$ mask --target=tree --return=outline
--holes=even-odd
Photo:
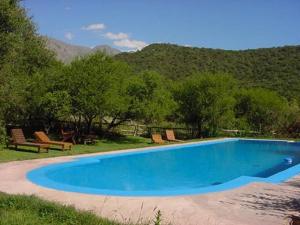
[[[26,121],[33,122],[37,120],[43,123],[45,130],[48,131],[52,126],[54,121],[66,119],[70,116],[70,97],[67,91],[66,79],[64,75],[64,71],[65,67],[62,63],[57,62],[50,67],[39,71],[32,75],[28,82],[26,89],[26,93],[24,94],[23,98],[26,103],[25,112],[24,114],[27,115]]]
[[[66,73],[68,88],[68,92],[71,99],[72,114],[78,119],[83,118],[87,125],[87,130],[89,133],[92,122],[98,117],[100,122],[103,120],[108,123],[107,132],[124,122],[132,120],[139,120],[147,123],[151,123],[160,121],[170,114],[171,110],[175,105],[171,93],[167,89],[165,84],[166,82],[162,76],[156,73],[148,71],[135,76],[127,64],[115,60],[99,52],[92,55],[77,59],[68,66]]]
[[[5,125],[2,119],[0,119],[0,144],[4,144],[6,139],[6,130]]]
[[[126,65],[118,62],[107,56],[99,52],[76,60],[72,62],[66,71],[68,88],[68,91],[71,98],[72,110],[72,114],[80,120],[80,117],[84,119],[87,125],[87,131],[89,132],[92,123],[97,116],[102,119],[107,115],[113,104],[112,102],[112,97],[116,87],[116,83],[120,81],[118,78],[119,75],[126,74],[128,69]],[[114,101],[118,101],[118,99],[113,99]]]
[[[214,74],[196,74],[188,78],[179,86],[175,92],[176,99],[178,100],[180,114],[183,121],[188,125],[198,129],[198,136],[209,136],[216,135],[218,128],[226,127],[230,127],[234,121],[234,115],[233,111],[235,102],[233,95],[237,87],[236,81],[230,75]]]
[[[111,75],[110,86],[109,90],[107,91],[106,98],[106,106],[107,106],[105,115],[101,119],[108,124],[106,132],[109,132],[116,127],[124,122],[129,121],[135,118],[135,114],[132,113],[132,107],[130,103],[133,96],[128,95],[128,88],[133,76],[131,69],[126,64],[118,62],[118,72]]]
[[[107,131],[108,131],[126,121],[134,120],[136,121],[140,121],[147,124],[160,122],[173,112],[176,106],[170,91],[167,90],[166,81],[162,76],[155,72],[147,71],[137,75],[132,74],[131,69],[130,71],[127,66],[121,70],[124,71],[115,78],[107,95],[108,107],[108,112],[107,116],[111,118]]]
[[[10,71],[16,74],[30,75],[42,68],[49,66],[54,61],[54,54],[45,48],[45,44],[43,39],[37,35],[35,26],[27,16],[25,10],[20,5],[18,0],[2,0],[0,3],[0,19],[1,23],[0,32],[0,68],[5,70],[6,73]]]
[[[54,55],[45,48],[45,44],[42,38],[37,35],[35,27],[31,21],[27,16],[25,10],[20,5],[18,0],[2,0],[0,3],[0,19],[1,23],[0,30],[0,111],[2,111],[3,118],[6,123],[11,122],[17,122],[28,119],[28,104],[27,97],[31,94],[28,90],[33,74],[45,68],[50,67],[55,63]]]
[[[176,109],[177,105],[173,98],[172,93],[168,89],[168,85],[169,81],[156,72],[150,71],[146,71],[134,77],[131,81],[129,85],[128,91],[128,95],[131,96],[130,107],[132,114],[134,114],[136,119],[140,120],[147,124],[152,123],[158,123],[164,120],[168,116],[172,114]]]
[[[291,100],[293,101],[289,102],[289,109],[287,113],[285,122],[281,130],[281,134],[287,134],[291,137],[299,137],[300,133],[300,108],[298,102],[295,100]]]
[[[259,88],[253,88],[251,89],[244,89],[239,92],[236,96],[237,102],[235,109],[236,114],[237,118],[246,120],[249,124],[250,128],[263,133],[269,133],[281,127],[285,124],[288,114],[290,108],[288,103],[286,99],[277,94],[276,92],[265,89]]]

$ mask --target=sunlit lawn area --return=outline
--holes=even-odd
[[[0,162],[4,162],[16,160],[21,160],[42,158],[51,157],[71,155],[75,155],[89,153],[104,152],[116,150],[136,148],[155,146],[156,145],[152,144],[150,139],[141,137],[135,137],[132,136],[128,137],[123,137],[113,140],[105,140],[107,139],[98,140],[96,144],[92,145],[75,145],[71,151],[63,151],[56,149],[49,149],[49,153],[43,152],[38,154],[36,148],[26,147],[19,147],[18,151],[13,148],[7,149],[4,145],[0,146]]]
[[[121,150],[146,147],[158,146],[157,144],[153,144],[150,138],[128,136],[126,137],[120,137],[114,140],[108,139],[103,139],[97,140],[96,144],[87,145],[77,144],[79,145],[74,145],[72,151],[62,151],[58,149],[50,149],[48,153],[46,152],[37,153],[37,149],[29,147],[18,147],[18,151],[13,148],[7,148],[3,145],[0,145],[0,163],[5,162],[19,160],[23,160],[43,158],[62,156],[75,155],[91,153],[106,152],[117,150]],[[196,141],[213,139],[215,138],[208,138],[204,139],[197,139],[189,140],[186,142],[192,142]],[[165,144],[175,144],[178,142],[165,142]]]

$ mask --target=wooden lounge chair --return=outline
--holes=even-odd
[[[289,224],[292,225],[300,225],[300,216],[296,216],[292,215],[287,217],[290,219]]]
[[[180,142],[184,142],[181,140],[179,140],[175,138],[175,135],[173,130],[166,130],[166,139],[169,141]]]
[[[154,143],[159,144],[164,144],[165,143],[163,139],[162,138],[161,134],[152,134],[151,138]]]
[[[61,128],[61,133],[63,140],[62,138],[62,142],[70,141],[74,144],[76,144],[75,137],[75,131],[65,131],[62,129]]]
[[[84,144],[95,144],[97,139],[97,135],[90,133],[91,134],[86,134],[82,135],[81,140],[83,143]]]
[[[45,149],[48,153],[49,145],[46,144],[34,143],[26,141],[25,137],[23,133],[22,129],[12,129],[11,131],[12,141],[12,145],[14,145],[17,150],[18,146],[25,146],[34,147],[38,148],[38,152],[42,151],[41,150],[41,149]]]
[[[71,150],[72,148],[72,143],[58,141],[54,141],[50,140],[48,136],[42,131],[36,131],[38,132],[34,132],[34,136],[36,137],[37,141],[38,142],[42,144],[46,144],[60,146],[64,152],[65,149],[66,150]]]

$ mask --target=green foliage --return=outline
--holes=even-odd
[[[43,40],[36,35],[35,27],[29,18],[27,17],[24,9],[20,7],[18,0],[14,1],[8,0],[2,0],[0,4],[0,19],[1,23],[0,34],[0,68],[6,70],[6,72],[12,72],[12,74],[31,74],[42,68],[49,65],[54,60],[53,56],[44,46]]]
[[[47,118],[60,120],[59,119],[63,120],[66,116],[70,115],[70,97],[67,91],[59,90],[60,91],[50,92],[46,93],[45,95],[41,97],[41,99],[40,106],[43,112],[43,114],[47,116]]]
[[[109,130],[117,126],[123,122],[131,120],[140,120],[147,123],[152,123],[160,121],[170,114],[175,106],[172,96],[166,85],[167,81],[157,73],[148,71],[135,76],[126,64],[115,60],[100,53],[97,53],[83,58],[78,59],[71,63],[66,70],[67,88],[72,104],[72,115],[84,118],[89,126],[96,117],[102,120],[108,120],[109,124],[108,129]]]
[[[0,144],[4,144],[6,139],[6,130],[4,122],[0,119]]]
[[[109,123],[107,130],[107,132],[124,122],[136,118],[136,115],[132,111],[132,107],[131,102],[132,96],[128,96],[128,90],[131,80],[133,76],[132,70],[128,66],[128,65],[117,61],[113,61],[115,68],[114,72],[109,75],[109,87],[105,94],[105,98],[104,113],[102,114],[100,119],[104,120],[104,121]]]
[[[26,113],[28,106],[26,99],[26,96],[30,94],[27,90],[28,84],[29,86],[29,81],[27,78],[23,77],[11,77],[13,78],[7,80],[4,84],[0,86],[0,113],[3,117],[3,120],[7,123],[11,122],[18,123],[26,118]]]
[[[65,206],[40,199],[34,196],[16,195],[8,195],[0,192],[0,225],[39,225],[41,224],[46,225],[50,224],[73,225],[120,225],[120,223],[115,222],[102,218],[98,217],[90,212],[76,210],[75,207]]]
[[[87,123],[89,127],[94,119],[98,116],[102,119],[111,112],[113,114],[117,114],[125,110],[126,112],[127,103],[127,99],[124,93],[124,87],[126,91],[126,77],[130,75],[130,70],[126,64],[113,60],[113,59],[99,52],[73,61],[68,67],[66,71],[67,89],[71,99],[72,109],[72,114],[80,118],[82,117]]]
[[[155,220],[153,221],[154,225],[161,225],[162,223],[162,214],[160,210],[158,210],[155,216]]]
[[[231,76],[218,74],[197,74],[185,80],[179,87],[176,92],[176,94],[179,104],[179,108],[183,121],[193,127],[198,129],[198,136],[204,135],[207,136],[216,135],[218,128],[226,127],[230,127],[234,121],[234,114],[233,110],[235,101],[233,94],[237,87],[236,81]]]
[[[128,93],[131,98],[131,110],[136,114],[136,118],[142,120],[147,124],[152,123],[156,123],[160,122],[176,110],[176,104],[171,93],[168,89],[168,80],[164,78],[159,74],[155,72],[151,71],[146,71],[137,76],[135,76],[132,80],[129,87]]]
[[[300,46],[290,46],[275,48],[248,50],[234,51],[214,49],[198,48],[185,47],[168,44],[152,44],[140,51],[133,53],[122,53],[117,55],[116,58],[126,62],[136,70],[134,71],[153,70],[165,76],[174,80],[181,80],[190,75],[196,73],[208,72],[213,73],[227,73],[231,74],[241,82],[244,86],[251,87],[261,87],[277,91],[282,95],[290,99],[297,98],[300,102]]]
[[[252,130],[260,131],[264,133],[273,131],[283,126],[286,122],[287,117],[289,113],[289,105],[287,100],[277,94],[276,92],[264,89],[258,88],[253,88],[251,89],[240,90],[236,96],[237,102],[236,107],[236,113],[237,117],[244,121],[247,121]]]
[[[41,119],[50,124],[52,121],[61,119],[61,120],[65,119],[69,117],[71,113],[71,102],[69,94],[66,88],[66,80],[63,75],[64,67],[62,64],[57,63],[50,68],[45,69],[37,73],[32,76],[31,82],[28,88],[31,94],[27,97],[27,101],[29,104],[28,109],[28,113],[32,119]]]
[[[25,10],[20,7],[18,0],[13,1],[9,0],[2,0],[0,3],[0,19],[1,23],[0,32],[0,108],[4,117],[5,122],[18,121],[28,117],[26,113],[28,110],[27,97],[31,94],[28,88],[33,74],[47,67],[49,67],[55,62],[53,54],[46,49],[43,41],[36,33],[35,27],[27,16]]]
[[[285,120],[281,130],[281,133],[286,133],[288,130],[290,128],[298,123],[299,123],[300,119],[300,108],[298,103],[295,99],[289,102],[289,106],[286,110],[285,116]],[[294,134],[295,136],[300,135],[300,132],[297,133],[299,134]],[[292,135],[293,137],[293,134]]]

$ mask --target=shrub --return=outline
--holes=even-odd
[[[1,120],[0,121],[0,144],[4,144],[5,143],[6,135],[6,130],[4,122]]]

